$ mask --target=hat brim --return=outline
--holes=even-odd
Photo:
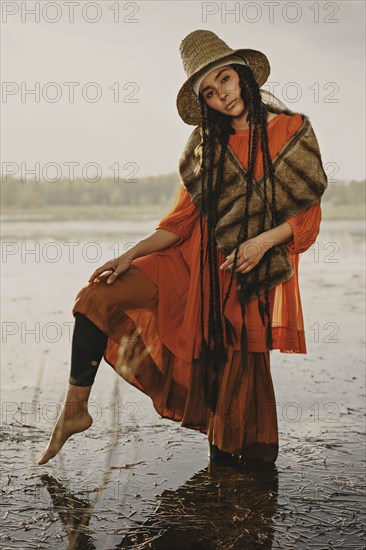
[[[198,97],[193,90],[192,85],[194,78],[201,69],[190,76],[181,87],[177,95],[176,105],[179,115],[185,123],[192,125],[201,125],[201,117]],[[270,74],[270,65],[268,59],[265,54],[257,50],[249,49],[238,49],[231,52],[231,53],[215,60],[216,61],[220,59],[224,60],[231,55],[238,55],[246,59],[249,66],[252,70],[259,87],[263,86]]]

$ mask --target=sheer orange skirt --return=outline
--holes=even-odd
[[[80,289],[76,296],[72,313],[80,312],[86,316],[109,337],[104,356],[105,361],[126,381],[150,397],[155,409],[161,417],[180,422],[182,427],[194,429],[206,434],[209,441],[224,451],[270,463],[276,462],[278,454],[278,432],[275,396],[270,370],[270,352],[249,352],[249,366],[247,374],[243,374],[239,352],[229,349],[227,362],[221,372],[219,394],[216,412],[212,413],[204,404],[202,380],[203,369],[198,358],[189,363],[176,356],[160,341],[157,328],[158,289],[154,282],[133,264],[113,284],[106,284],[108,274]]]

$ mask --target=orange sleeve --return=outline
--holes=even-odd
[[[174,245],[177,246],[191,235],[196,221],[199,216],[199,211],[195,204],[192,201],[189,193],[184,184],[181,183],[178,189],[174,205],[167,215],[162,218],[159,223],[154,229],[162,228],[178,235],[181,239]]]
[[[290,254],[299,254],[304,252],[315,242],[320,230],[320,223],[322,218],[321,201],[319,202],[300,213],[286,220],[291,226],[293,233],[293,237],[291,241],[285,244]]]

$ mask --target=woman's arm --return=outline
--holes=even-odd
[[[157,229],[152,233],[140,241],[133,247],[117,258],[107,262],[96,270],[94,272],[89,279],[89,283],[93,283],[97,279],[105,272],[113,271],[115,274],[110,274],[106,280],[109,284],[114,282],[118,276],[128,269],[133,259],[140,257],[175,244],[181,237],[165,229]]]
[[[160,221],[154,232],[143,239],[128,251],[128,256],[131,260],[174,245],[178,243],[180,244],[191,235],[195,223],[199,215],[199,211],[191,200],[188,192],[184,185],[180,184],[177,191],[175,202],[172,208]]]
[[[258,235],[259,241],[266,251],[273,246],[286,243],[291,241],[293,237],[293,233],[292,226],[286,220],[285,222]]]
[[[145,238],[139,241],[134,247],[130,248],[126,254],[129,261],[131,261],[136,258],[143,256],[171,246],[178,242],[182,238],[178,235],[168,230],[159,228]]]
[[[107,283],[113,283],[120,274],[127,270],[133,260],[140,257],[174,245],[178,246],[186,239],[188,239],[192,232],[197,219],[199,215],[199,211],[195,205],[191,200],[188,192],[182,183],[178,189],[175,203],[170,211],[160,222],[153,233],[148,236],[137,243],[119,257],[106,263],[95,271],[89,279],[89,282],[94,282],[95,278],[100,276],[105,271],[114,271],[114,273],[108,277]]]
[[[315,241],[319,232],[319,228],[321,219],[321,207],[319,202],[300,213],[288,219],[281,224],[262,233],[255,237],[244,242],[239,245],[237,260],[237,267],[236,271],[244,273],[249,272],[253,267],[259,263],[267,250],[276,245],[280,244],[284,244],[290,254],[299,254],[306,251]],[[226,258],[226,261],[219,267],[223,269],[231,270],[235,255],[233,250]]]
[[[240,244],[238,248],[237,265],[236,271],[244,273],[249,272],[254,266],[258,264],[268,249],[277,244],[290,241],[293,234],[291,225],[286,220],[284,223],[271,229],[261,233],[261,234]],[[221,264],[220,269],[232,270],[234,261],[235,251],[232,251],[226,258],[225,262]]]
[[[322,218],[321,202],[320,200],[312,206],[296,215],[289,218],[282,224],[265,232],[258,236],[266,250],[277,244],[285,244],[290,254],[300,254],[308,250],[316,240],[320,230],[320,225]]]

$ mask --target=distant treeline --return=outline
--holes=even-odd
[[[104,179],[94,183],[88,182],[82,179],[77,179],[73,182],[66,180],[61,180],[55,183],[43,182],[25,182],[9,177],[6,182],[1,182],[1,201],[3,209],[25,209],[46,207],[50,205],[95,205],[116,206],[120,205],[143,206],[150,205],[171,206],[175,197],[180,179],[178,172],[165,175],[142,178],[136,183],[116,182],[112,179]],[[347,206],[365,204],[365,180],[359,181],[353,180],[349,182],[330,182],[322,199],[323,203],[335,206]]]
[[[179,182],[179,173],[172,173],[166,175],[142,178],[137,183],[120,181],[116,182],[112,179],[102,179],[94,183],[77,178],[74,182],[64,179],[54,183],[46,182],[22,181],[8,177],[6,182],[1,183],[2,208],[31,208],[52,205],[109,205],[113,206],[122,205],[160,205],[164,206],[170,204],[175,196]]]

